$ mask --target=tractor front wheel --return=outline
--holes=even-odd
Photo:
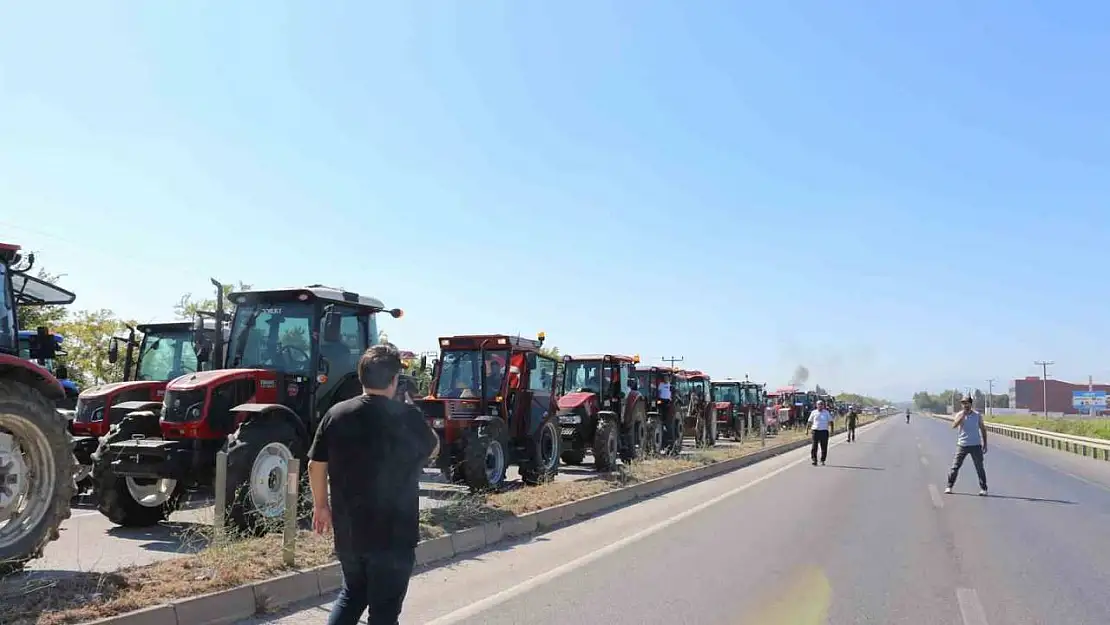
[[[597,471],[602,472],[608,472],[616,469],[619,451],[619,440],[618,425],[614,420],[604,419],[598,423],[593,446],[593,454]]]
[[[507,427],[501,418],[493,418],[483,425],[468,432],[464,442],[462,468],[467,484],[472,491],[479,492],[497,489],[504,483],[508,462],[508,446]]]
[[[0,561],[0,575],[19,570],[27,561],[40,556],[46,544],[58,538],[61,523],[70,516],[70,500],[73,495],[74,481],[73,447],[67,429],[67,419],[59,413],[44,395],[32,387],[10,379],[0,380],[0,486]]]
[[[555,480],[559,470],[561,439],[561,434],[554,417],[543,421],[528,443],[527,455],[520,468],[520,473],[523,483],[530,485],[537,485],[550,482]]]
[[[306,445],[293,425],[280,418],[272,417],[244,422],[226,445],[227,465],[225,492],[229,507],[227,519],[239,529],[254,535],[261,535],[281,528],[284,520],[289,461],[295,458],[300,459],[302,468],[298,479],[301,493],[307,494]]]

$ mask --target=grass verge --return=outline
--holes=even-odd
[[[1110,419],[1052,419],[1040,417],[1011,417],[995,417],[989,422],[1019,427],[1033,428],[1063,434],[1110,440]]]
[[[209,528],[190,530],[184,541],[202,541],[207,546],[196,553],[143,566],[125,568],[111,573],[81,573],[60,579],[39,579],[29,576],[0,580],[0,623],[7,625],[58,625],[82,623],[196,595],[219,591],[281,575],[291,570],[281,562],[281,533],[264,536],[213,541]],[[617,472],[573,481],[556,482],[536,487],[522,487],[485,495],[459,495],[443,507],[422,511],[420,532],[422,539],[433,538],[497,519],[524,514],[690,469],[755,453],[761,449],[758,439],[741,444],[698,450],[682,456],[651,459],[620,467]],[[304,530],[298,534],[296,568],[309,568],[334,561],[331,539]],[[808,432],[785,431],[767,441],[768,447],[791,443],[806,437]],[[860,420],[860,426],[874,419],[865,417]],[[259,612],[266,612],[266,606],[259,606]]]

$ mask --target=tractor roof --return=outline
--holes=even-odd
[[[347,304],[382,312],[385,308],[384,302],[376,298],[362,295],[337,288],[316,284],[302,287],[295,287],[259,290],[236,291],[229,294],[228,298],[237,303],[251,299],[258,299],[269,298],[286,300],[295,298],[303,301],[318,300],[322,301]]]
[[[580,354],[578,355],[569,355],[564,357],[564,360],[577,361],[602,360],[606,358],[610,358],[622,362],[639,363],[639,358],[635,356],[622,355],[618,354]]]
[[[699,370],[691,370],[683,372],[686,377],[692,379],[710,379],[709,375]]]
[[[636,366],[636,371],[646,372],[650,371],[659,373],[682,374],[682,370],[677,368],[650,364],[641,364]]]
[[[20,246],[12,244],[0,243],[0,260],[11,262],[22,248]]]
[[[483,334],[479,335],[462,335],[439,337],[439,345],[444,349],[475,350],[483,348],[487,350],[506,349],[510,348],[527,351],[539,351],[543,343],[542,339],[539,340],[500,334]]]
[[[145,334],[152,332],[167,332],[189,330],[193,329],[193,323],[188,321],[174,321],[172,322],[157,322],[137,325],[136,328]],[[210,324],[213,329],[215,320],[205,319],[205,325],[206,329]]]
[[[28,339],[37,336],[37,330],[20,330],[18,333],[18,339]],[[49,333],[54,337],[56,344],[61,345],[64,340],[64,336],[56,332]]]
[[[73,303],[76,297],[73,293],[35,277],[20,273],[12,272],[11,277],[12,287],[17,303],[30,306],[43,305],[67,305]]]

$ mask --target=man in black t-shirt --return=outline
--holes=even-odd
[[[309,472],[314,503],[314,530],[321,534],[333,529],[335,548],[345,580],[327,625],[355,625],[369,607],[368,625],[397,625],[415,560],[415,549],[419,536],[419,480],[424,465],[438,451],[438,438],[415,406],[393,400],[402,366],[399,352],[391,344],[373,346],[361,356],[357,370],[364,394],[334,405],[322,419],[309,453]]]
[[[856,431],[858,415],[858,411],[856,406],[852,405],[848,410],[847,418],[848,438],[848,442],[854,442],[856,439]]]

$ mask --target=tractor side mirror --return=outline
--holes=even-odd
[[[113,338],[110,341],[108,349],[108,361],[110,364],[114,364],[118,362],[119,358],[119,343],[117,339]]]
[[[421,355],[419,363],[419,370],[422,374],[427,368],[427,355]]]
[[[329,307],[325,313],[325,319],[324,338],[326,342],[335,343],[341,341],[341,317],[340,313]]]
[[[68,369],[65,365],[58,365],[55,369],[55,377],[60,380],[64,380],[69,378],[69,374]]]

